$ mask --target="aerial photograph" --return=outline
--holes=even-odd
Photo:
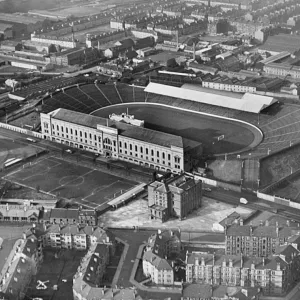
[[[300,0],[0,0],[0,300],[300,300]]]

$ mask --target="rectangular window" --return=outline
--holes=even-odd
[[[72,135],[73,133],[73,129],[71,127],[70,131]]]
[[[150,154],[147,152],[149,152],[147,147],[145,150],[146,151],[146,155]]]
[[[80,135],[81,138],[82,136],[82,131],[79,131]]]
[[[57,131],[59,131],[59,126],[57,124]]]
[[[130,150],[132,150],[132,144],[130,144]]]
[[[143,147],[141,145],[140,150],[140,152],[143,153]]]
[[[44,122],[44,126],[47,130],[48,126],[48,123]]]
[[[85,131],[84,135],[86,139],[87,137],[87,133]]]

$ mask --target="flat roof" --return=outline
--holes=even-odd
[[[183,142],[182,137],[157,131],[152,130],[142,127],[132,125],[103,118],[69,110],[61,108],[56,110],[49,113],[53,119],[56,119],[72,123],[97,129],[97,125],[107,126],[111,128],[116,128],[119,135],[131,138],[145,142],[156,144],[161,146],[170,148],[172,146],[183,148]]]
[[[211,105],[233,109],[243,111],[254,113],[258,113],[265,108],[276,102],[275,98],[254,94],[246,93],[240,98],[235,98],[218,94],[215,94],[187,88],[181,87],[181,88],[150,82],[146,88],[145,87],[145,92],[176,98],[184,99]]]

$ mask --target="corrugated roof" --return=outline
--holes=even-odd
[[[65,109],[60,108],[50,113],[52,116],[52,118],[76,124],[93,128],[97,128],[98,123],[100,125],[118,129],[118,133],[119,135],[127,137],[145,142],[156,144],[161,146],[170,148],[172,146],[183,148],[183,144],[182,137],[165,133],[123,123],[103,118],[85,114]]]
[[[198,91],[194,89],[187,89],[184,84],[181,88],[150,82],[146,88],[145,92],[156,94],[198,102],[227,108],[254,113],[258,113],[265,108],[276,102],[274,98],[270,97],[247,93],[244,94],[241,99],[235,98],[230,97],[217,94],[209,93]]]

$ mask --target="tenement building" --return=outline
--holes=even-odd
[[[171,258],[177,257],[181,250],[181,235],[180,231],[176,230],[168,230],[164,231],[158,230],[158,232],[150,236],[143,255],[143,272],[145,276],[149,276],[151,279],[151,281],[157,284],[170,285],[174,285],[174,262]]]
[[[242,255],[218,255],[200,252],[186,253],[186,282],[193,283],[208,284],[212,286],[217,286],[221,285],[226,286],[255,287],[260,287],[265,295],[282,295],[288,290],[288,286],[292,279],[294,271],[292,265],[295,259],[300,253],[296,248],[291,245],[284,245],[278,247],[273,255],[266,257],[258,257],[256,256],[246,257]]]
[[[161,182],[155,181],[148,185],[148,199],[149,215],[150,219],[155,219],[163,222],[167,221],[171,217],[176,217],[183,220],[189,213],[201,206],[202,192],[202,183],[200,180],[196,180],[193,176],[184,173],[174,176]]]
[[[243,221],[244,220],[240,219],[239,224],[234,224],[230,226],[225,226],[225,250],[227,255],[241,255],[249,256],[266,257],[274,253],[277,247],[287,242],[290,237],[297,234],[300,230],[299,228],[286,226],[287,227],[279,227],[278,225],[270,226],[266,222],[266,225],[257,226],[247,225],[243,225]]]
[[[60,108],[47,114],[41,113],[41,130],[44,138],[50,140],[103,155],[109,157],[126,161],[159,170],[166,171],[170,171],[174,173],[180,173],[184,168],[184,157],[183,142],[181,137],[152,130],[134,125],[94,116]]]

